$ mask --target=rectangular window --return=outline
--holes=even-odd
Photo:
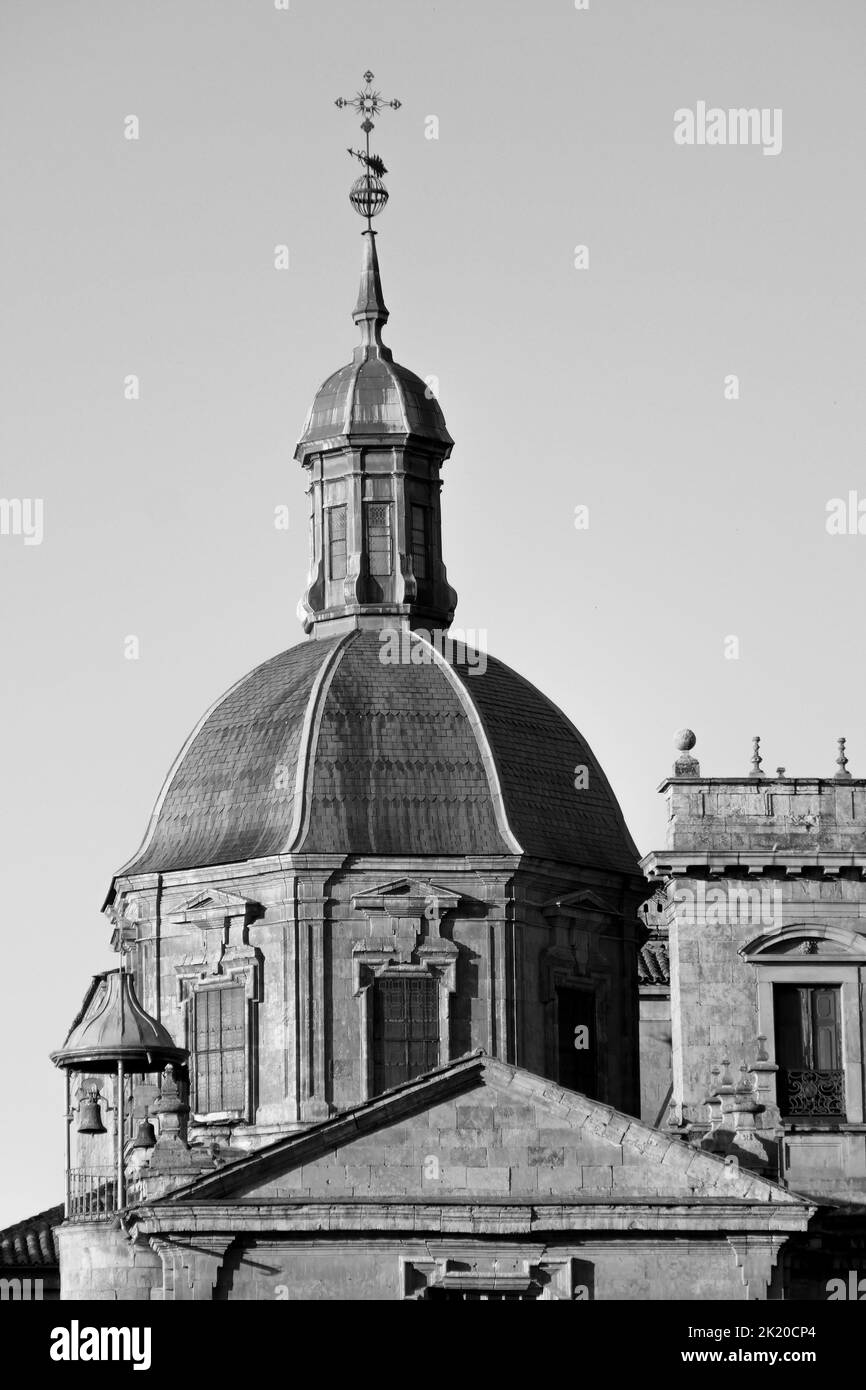
[[[332,580],[343,580],[347,574],[346,560],[347,556],[346,545],[347,527],[346,508],[344,505],[327,509],[328,578]]]
[[[246,1043],[245,1031],[245,991],[243,985],[205,987],[197,991],[195,997],[195,1070],[196,1086],[195,1103],[197,1114],[208,1114],[243,1110]]]
[[[556,989],[558,1028],[559,1080],[561,1085],[593,1099],[597,1098],[597,1060],[595,1006],[594,994],[588,990],[563,986]]]
[[[421,580],[428,578],[428,522],[427,515],[428,509],[420,505],[412,504],[411,509],[411,550],[414,576]]]
[[[778,1099],[782,1115],[789,1118],[808,1117],[845,1118],[844,1081],[841,1038],[841,1004],[839,987],[807,985],[774,985],[774,1006]]]
[[[385,976],[376,980],[374,987],[374,1090],[376,1094],[416,1077],[438,1065],[439,1055],[438,984],[432,977]]]
[[[383,577],[390,576],[392,572],[391,513],[390,503],[366,503],[366,517],[369,572],[373,577]]]

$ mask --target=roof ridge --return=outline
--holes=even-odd
[[[304,1129],[280,1138],[151,1202],[141,1203],[140,1211],[190,1200],[216,1198],[245,1185],[247,1173],[267,1178],[286,1156],[315,1149],[323,1138],[331,1138],[338,1148],[376,1129],[379,1119],[388,1124],[389,1111],[406,1112],[406,1103],[426,1092],[458,1091],[475,1077],[487,1075],[513,1088],[514,1096],[529,1095],[550,1108],[564,1110],[568,1124],[582,1114],[582,1121],[573,1125],[576,1135],[585,1125],[592,1138],[634,1149],[649,1162],[662,1166],[671,1151],[686,1160],[685,1167],[715,1175],[730,1188],[730,1170],[723,1157],[697,1148],[607,1104],[570,1090],[546,1078],[477,1049]],[[779,1206],[809,1207],[813,1204],[806,1198],[755,1172],[743,1171],[744,1192],[730,1196],[736,1202],[775,1202]],[[756,1191],[769,1189],[770,1195],[756,1195]]]
[[[322,719],[330,686],[346,652],[359,633],[356,628],[339,637],[332,651],[328,653],[317,674],[306,705],[299,741],[292,820],[284,846],[279,853],[286,854],[300,849],[308,834],[312,809],[312,784]]]
[[[416,638],[430,648],[434,655],[433,665],[438,664],[456,693],[467,718],[479,751],[487,780],[498,829],[510,853],[523,854],[523,849],[510,825],[496,757],[481,714],[466,685],[454,666],[434,644],[416,633],[412,633]]]

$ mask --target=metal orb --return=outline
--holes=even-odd
[[[372,174],[363,174],[353,184],[349,194],[350,202],[355,210],[360,216],[373,218],[382,211],[389,198],[387,190],[381,180]]]

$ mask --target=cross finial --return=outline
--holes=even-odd
[[[350,107],[363,117],[361,129],[368,133],[374,126],[372,118],[386,108],[399,109],[402,104],[398,99],[384,99],[380,92],[372,88],[374,74],[368,69],[363,75],[366,88],[357,92],[353,98],[337,98],[335,104],[340,108]]]
[[[385,99],[380,92],[372,87],[374,74],[368,69],[362,76],[366,85],[351,98],[337,98],[335,104],[341,109],[348,107],[363,117],[360,126],[365,135],[365,151],[348,148],[348,153],[361,162],[367,170],[354,183],[350,192],[350,201],[357,212],[367,220],[367,231],[372,232],[371,218],[382,211],[388,199],[388,193],[381,178],[387,171],[381,158],[370,151],[370,134],[374,128],[374,119],[385,109],[399,109],[403,103],[396,99]]]

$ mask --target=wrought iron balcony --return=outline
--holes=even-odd
[[[778,1075],[779,1103],[781,1113],[784,1118],[830,1118],[845,1120],[844,1070],[790,1069],[780,1068]]]
[[[116,1170],[110,1166],[103,1167],[79,1168],[68,1170],[68,1220],[73,1221],[104,1221],[114,1216],[118,1210]]]

